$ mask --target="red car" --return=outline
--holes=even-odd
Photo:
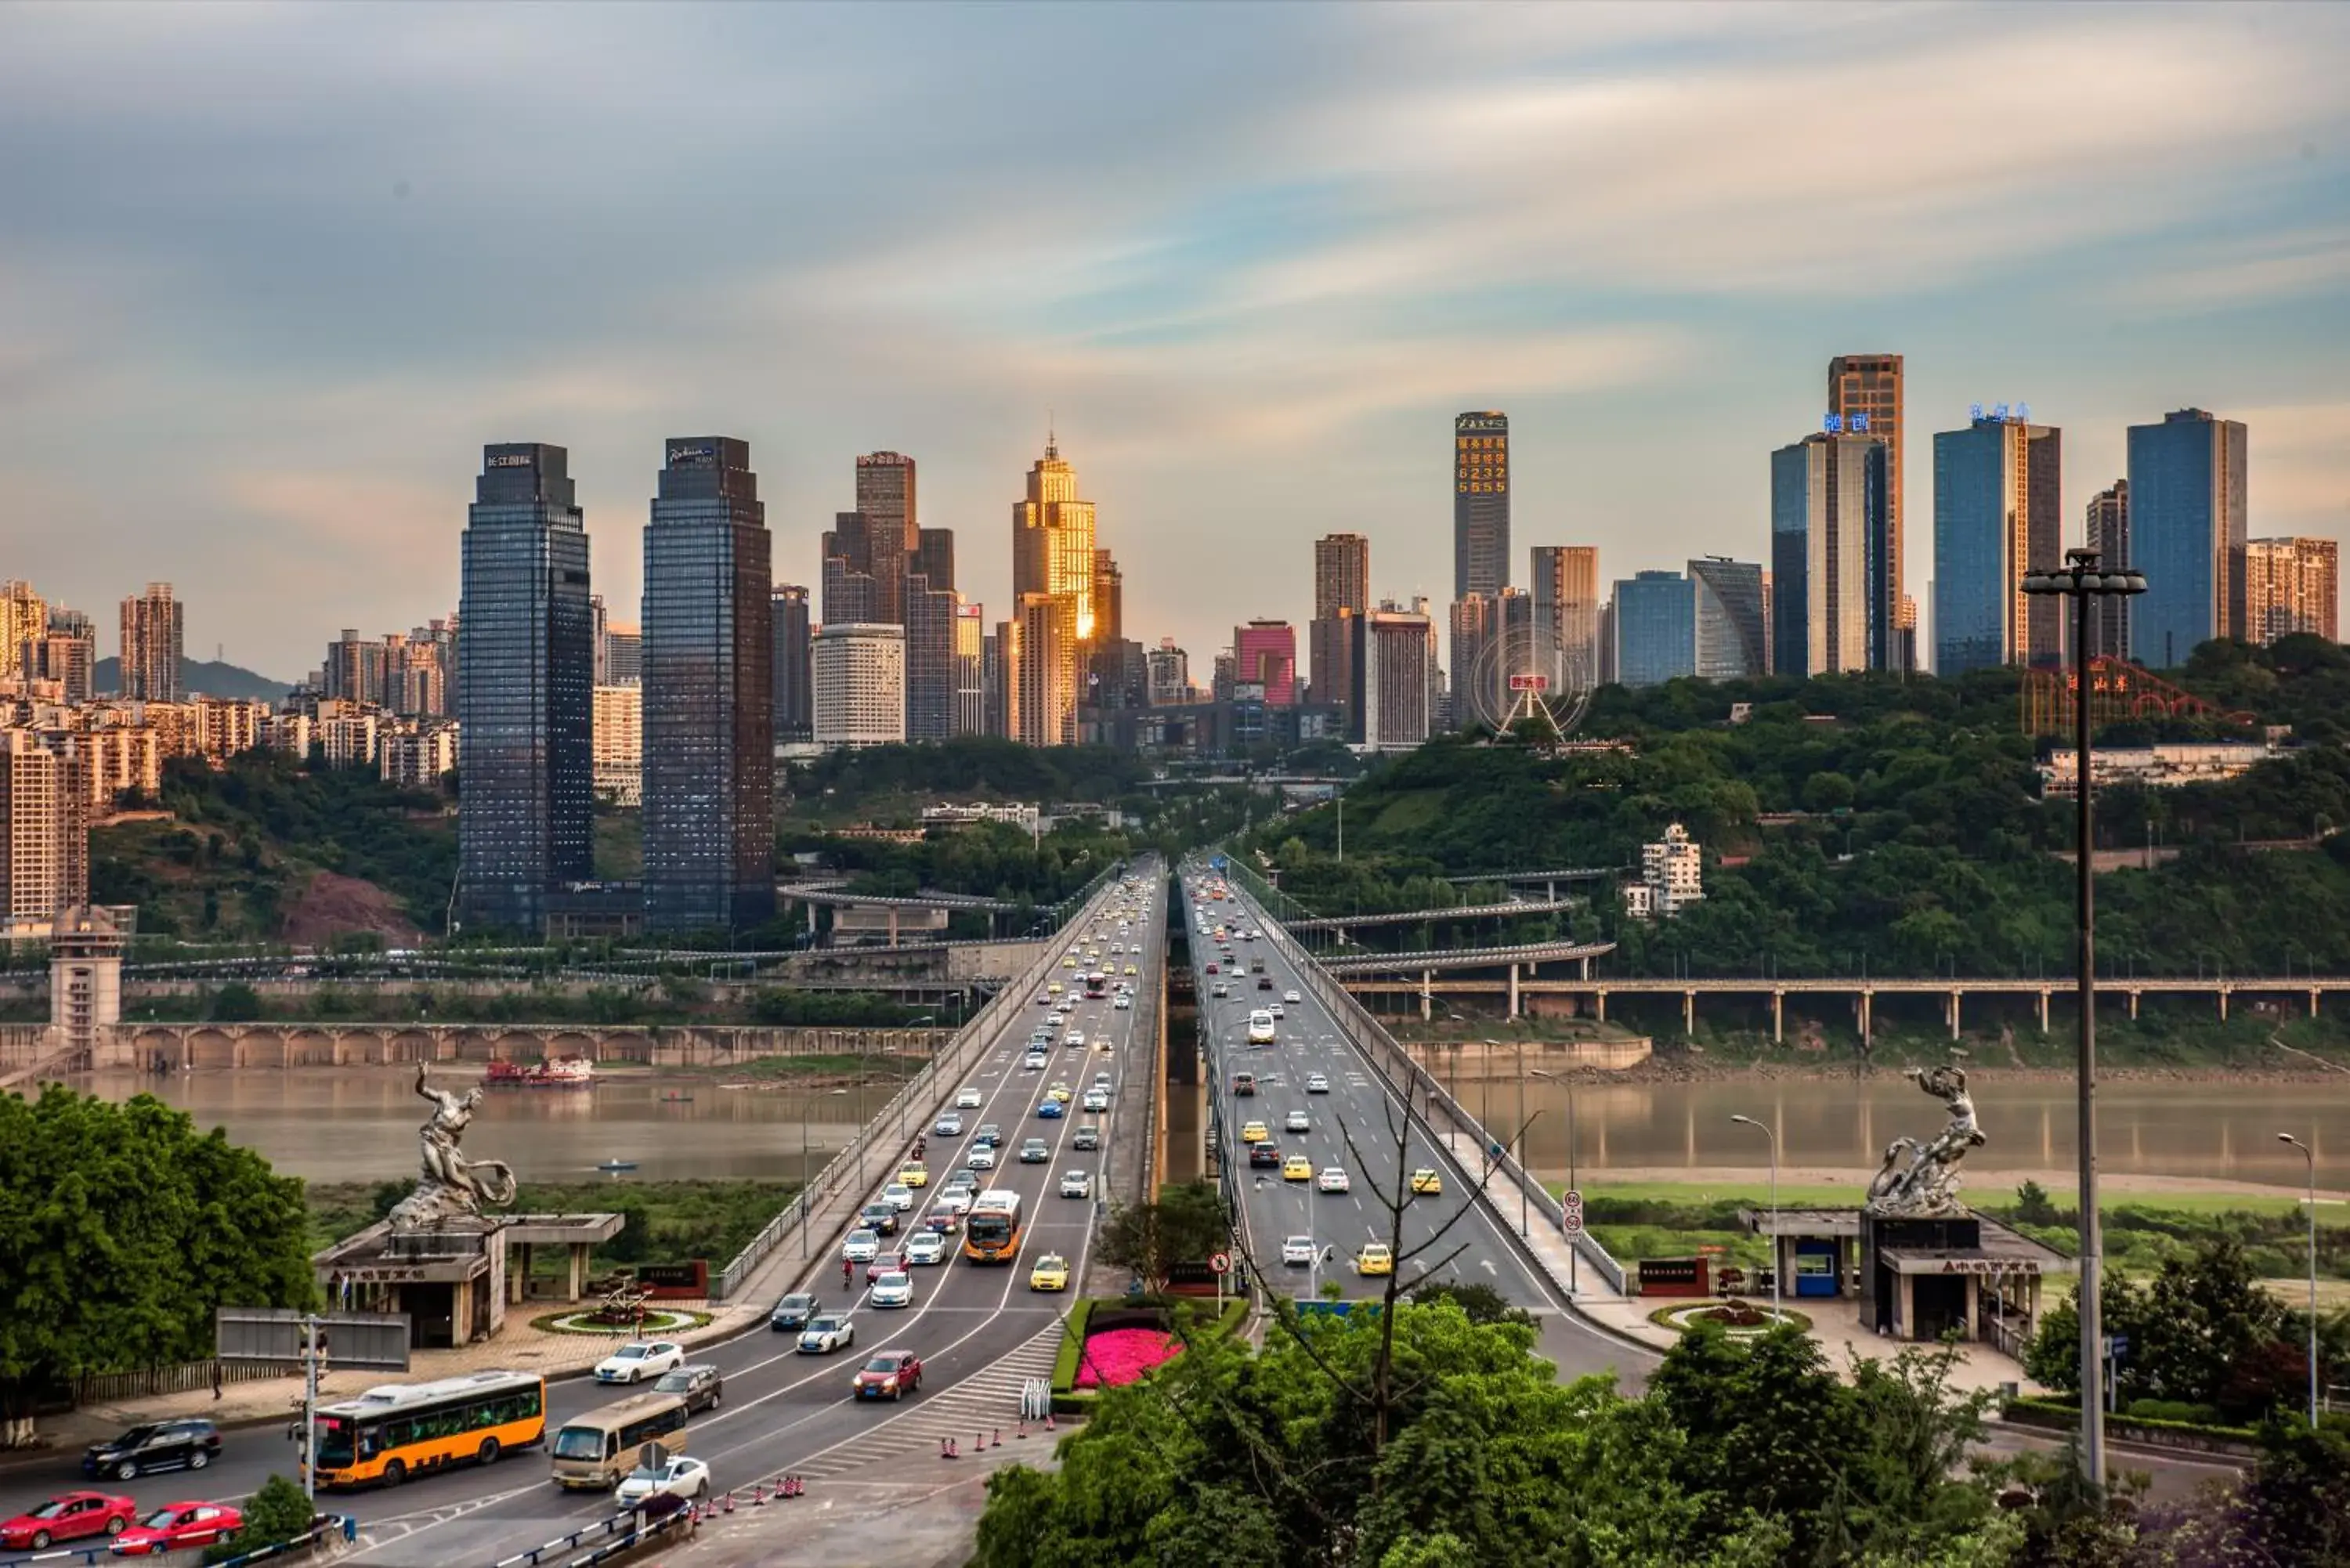
[[[854,1377],[853,1393],[858,1399],[886,1397],[895,1401],[919,1389],[922,1368],[920,1359],[910,1351],[889,1350],[874,1355]]]
[[[136,1507],[132,1498],[93,1491],[76,1491],[63,1494],[35,1509],[0,1523],[0,1548],[40,1552],[53,1544],[96,1535],[117,1535],[136,1520]]]
[[[879,1253],[867,1266],[867,1282],[870,1285],[881,1273],[907,1271],[910,1267],[905,1251],[901,1249],[894,1253]]]
[[[1211,961],[1205,965],[1205,972],[1210,975],[1214,975],[1220,973],[1218,962]]]
[[[117,1555],[157,1554],[209,1545],[236,1532],[242,1526],[241,1511],[227,1504],[204,1501],[182,1501],[168,1504],[150,1513],[137,1527],[125,1530],[116,1536],[110,1550]]]

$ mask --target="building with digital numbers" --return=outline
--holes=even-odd
[[[1869,669],[1903,669],[1915,660],[1900,656],[1907,643],[1898,634],[1902,622],[1901,602],[1905,588],[1906,546],[1902,456],[1904,449],[1904,363],[1902,355],[1877,353],[1834,357],[1828,369],[1827,433],[1866,434],[1885,443],[1887,477],[1881,564],[1873,591],[1881,601],[1871,611]]]
[[[1455,496],[1454,510],[1455,601],[1475,595],[1495,596],[1508,583],[1510,543],[1509,428],[1507,415],[1497,411],[1462,412],[1455,420]]]
[[[2061,662],[2064,645],[2064,602],[2053,597],[2023,595],[2021,581],[2029,571],[2055,569],[2062,565],[2061,431],[2026,422],[2020,410],[1995,409],[1971,420],[1968,430],[1934,434],[1934,670],[1949,680],[1973,670],[2008,666],[2053,666]]]
[[[2190,408],[2170,413],[2158,424],[2130,426],[2126,433],[2131,538],[2136,558],[2128,564],[2147,576],[2147,588],[2133,604],[2130,628],[2132,660],[2150,670],[2182,666],[2199,644],[2216,638],[2246,639],[2245,555],[2248,538],[2248,432],[2246,425]]]

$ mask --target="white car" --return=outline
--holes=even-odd
[[[1281,1020],[1286,1016],[1282,1003],[1276,1002],[1268,1004],[1266,1010],[1274,1020]]]
[[[1024,1071],[1043,1071],[1049,1058],[1043,1050],[1032,1046],[1024,1057],[1023,1065]]]
[[[891,1271],[879,1274],[872,1283],[869,1293],[869,1303],[876,1308],[901,1308],[910,1306],[912,1299],[911,1275],[902,1271]]]
[[[974,1201],[975,1189],[966,1187],[950,1189],[942,1192],[934,1205],[945,1212],[957,1216],[967,1214]],[[914,1240],[918,1241],[922,1239],[918,1235]]]
[[[1310,1131],[1310,1119],[1307,1112],[1301,1108],[1290,1110],[1285,1118],[1284,1131],[1291,1133],[1305,1133]]]
[[[980,1090],[975,1086],[966,1086],[960,1090],[955,1103],[958,1108],[978,1108],[983,1103],[983,1097]]]
[[[1087,1091],[1082,1101],[1083,1110],[1089,1112],[1104,1112],[1109,1108],[1109,1096],[1106,1090],[1097,1087]]]
[[[631,1342],[624,1345],[595,1366],[593,1375],[598,1382],[631,1384],[669,1372],[684,1363],[683,1348],[671,1342]]]
[[[879,1254],[879,1238],[876,1231],[860,1228],[848,1233],[844,1241],[843,1257],[852,1263],[870,1262]]]
[[[1329,1085],[1326,1075],[1318,1072],[1310,1074],[1306,1081],[1305,1089],[1308,1094],[1326,1094],[1330,1092]]]
[[[968,1168],[975,1170],[993,1170],[996,1167],[996,1155],[992,1146],[974,1146],[967,1156],[965,1163]]]
[[[697,1500],[707,1497],[711,1489],[709,1467],[705,1461],[683,1456],[671,1456],[658,1468],[639,1467],[623,1479],[614,1491],[615,1502],[623,1510],[633,1509],[659,1495]]]
[[[1075,1048],[1082,1048],[1086,1043],[1086,1038],[1082,1031],[1072,1029],[1065,1039],[1065,1045]]]
[[[908,1241],[904,1250],[905,1260],[910,1265],[934,1266],[944,1262],[947,1249],[945,1237],[938,1231],[925,1231],[913,1235]],[[959,1213],[968,1209],[969,1201],[966,1197],[962,1207],[951,1211]]]
[[[1299,1004],[1302,1000],[1300,992],[1294,989],[1284,992],[1283,999],[1284,1002],[1290,1004]]]
[[[1129,996],[1125,994],[1120,994],[1113,1002],[1113,1010],[1125,1011],[1131,1009],[1131,1000]]]
[[[800,1354],[828,1354],[854,1344],[854,1324],[846,1314],[826,1313],[812,1318],[798,1340],[797,1349]]]
[[[959,1137],[962,1130],[962,1120],[959,1114],[950,1112],[943,1115],[934,1123],[933,1135],[944,1137]]]
[[[1348,1175],[1343,1168],[1332,1166],[1322,1169],[1317,1178],[1318,1189],[1325,1193],[1343,1193],[1350,1191]]]
[[[1282,1262],[1287,1266],[1308,1266],[1314,1262],[1316,1251],[1315,1243],[1310,1235],[1293,1235],[1284,1239],[1282,1248]]]
[[[910,1212],[914,1206],[914,1196],[911,1188],[902,1182],[893,1182],[885,1186],[881,1194],[881,1200],[888,1203],[900,1213]]]
[[[1090,1174],[1083,1170],[1071,1170],[1065,1173],[1060,1182],[1059,1192],[1063,1198],[1086,1199],[1091,1196]]]
[[[1276,1037],[1274,1016],[1268,1012],[1258,1010],[1250,1014],[1247,1024],[1246,1037],[1249,1044],[1273,1044]]]

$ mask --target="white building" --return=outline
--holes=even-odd
[[[379,742],[380,777],[385,782],[405,788],[437,790],[442,778],[455,770],[458,761],[458,727],[454,722],[410,722],[381,732]]]
[[[592,788],[598,797],[622,807],[641,805],[642,743],[642,686],[633,685],[598,685],[594,688],[591,751]]]
[[[2147,747],[2100,747],[2092,753],[2093,780],[2100,789],[2124,784],[2164,787],[2225,781],[2243,774],[2262,762],[2282,754],[2282,732],[2266,742],[2195,742],[2159,744]],[[2077,790],[2077,758],[2073,749],[2060,745],[2040,767],[2044,794],[2073,795]]]
[[[1635,919],[1675,919],[1684,907],[1703,900],[1701,846],[1690,837],[1682,825],[1675,823],[1669,826],[1662,841],[1643,846],[1641,879],[1622,888],[1626,912]]]
[[[895,625],[872,623],[826,625],[811,640],[811,677],[814,740],[820,748],[900,743],[906,740],[904,628]]]
[[[88,901],[89,802],[80,736],[67,734],[41,735],[21,730],[0,731],[0,932],[9,937],[47,937],[58,912]]]
[[[1001,823],[1033,832],[1038,828],[1040,807],[1034,804],[949,803],[924,806],[920,814],[923,827],[957,827],[989,822]]]

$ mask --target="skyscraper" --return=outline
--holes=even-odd
[[[952,735],[976,735],[987,732],[985,659],[987,641],[983,605],[963,602],[958,594],[954,613]]]
[[[643,865],[648,930],[733,930],[757,924],[774,915],[774,647],[770,540],[745,441],[716,435],[670,439],[644,537]]]
[[[2148,590],[2137,598],[2130,621],[2132,659],[2149,669],[2182,666],[2199,644],[2212,639],[2247,636],[2244,568],[2248,530],[2248,431],[2242,422],[2220,419],[2198,408],[2169,412],[2161,423],[2127,428],[2130,537],[2137,558],[2129,564],[2146,575]]]
[[[1308,628],[1309,668],[1313,697],[1316,702],[1350,703],[1355,684],[1350,665],[1357,636],[1352,623],[1369,611],[1369,540],[1360,534],[1340,533],[1317,538],[1314,545],[1314,613]]]
[[[1078,631],[1079,595],[1031,593],[1020,596],[1017,608],[1019,667],[1016,696],[1019,740],[1032,747],[1076,744],[1078,685],[1083,669]]]
[[[772,594],[774,728],[777,742],[804,742],[812,739],[811,679],[809,663],[812,632],[808,589],[804,586],[778,584]]]
[[[1972,670],[2011,665],[2055,666],[2063,660],[2065,631],[2061,598],[2022,594],[2020,582],[2028,572],[2063,566],[2060,430],[1995,411],[1972,420],[1968,430],[1934,434],[1934,671],[1951,680]]]
[[[1079,499],[1074,468],[1058,454],[1056,441],[1048,437],[1046,451],[1026,476],[1025,495],[1014,508],[1014,618],[1019,625],[1020,673],[1006,707],[1015,706],[1019,738],[1034,745],[1074,744],[1079,684],[1086,667],[1082,650],[1095,634],[1096,514],[1094,504]],[[1040,598],[1055,601],[1044,608],[1031,601]]]
[[[171,583],[149,583],[141,595],[123,599],[120,607],[121,647],[120,677],[123,698],[168,702],[179,701],[182,693],[182,607],[175,598]]]
[[[2246,622],[2249,639],[2266,646],[2287,635],[2310,634],[2337,641],[2339,542],[2318,537],[2274,537],[2250,540],[2246,551]]]
[[[71,734],[42,735],[26,729],[0,730],[0,935],[48,923],[63,909],[88,902],[88,836],[91,794],[86,736]]]
[[[1617,677],[1626,688],[1650,685],[1697,674],[1698,590],[1695,580],[1668,571],[1649,570],[1614,583]]]
[[[1767,671],[1768,627],[1763,609],[1762,572],[1759,564],[1710,556],[1688,561],[1687,576],[1694,589],[1694,673],[1703,680],[1721,680],[1759,678]]]
[[[1463,729],[1479,717],[1480,710],[1474,695],[1482,672],[1490,677],[1493,664],[1486,649],[1501,630],[1499,595],[1471,592],[1451,604],[1449,631],[1449,665],[1451,708],[1443,722],[1454,730]]]
[[[1809,675],[1870,669],[1872,608],[1885,608],[1883,598],[1871,593],[1872,542],[1883,546],[1888,480],[1887,446],[1871,435],[1818,432],[1771,454],[1773,603],[1773,668],[1783,675]]]
[[[814,639],[812,652],[813,727],[816,744],[827,747],[852,747],[897,743],[905,741],[904,707],[903,628],[893,624],[826,624]]]
[[[593,667],[594,684],[598,687],[609,684],[607,639],[609,628],[607,606],[602,594],[590,595],[591,646],[593,652]]]
[[[1499,411],[1459,413],[1455,421],[1456,487],[1454,510],[1455,601],[1474,594],[1495,596],[1507,582],[1510,545],[1510,488],[1508,418]]]
[[[487,445],[462,546],[459,714],[463,750],[457,905],[464,922],[536,934],[542,928],[546,896],[552,885],[592,876],[592,652],[588,545],[564,448],[540,442]]]
[[[1903,356],[1879,353],[1839,356],[1831,359],[1828,374],[1828,430],[1833,432],[1866,434],[1885,443],[1887,473],[1885,515],[1879,542],[1883,559],[1873,576],[1869,669],[1903,669],[1908,666],[1900,656],[1901,600],[1904,594],[1906,561],[1905,513],[1902,458],[1904,444]]]
[[[1164,638],[1158,648],[1147,651],[1147,663],[1149,702],[1154,706],[1182,704],[1191,701],[1191,686],[1188,664],[1188,651],[1176,645],[1173,638]]]
[[[2085,539],[2087,547],[2098,551],[2102,564],[2116,568],[2133,565],[2129,526],[2128,480],[2121,479],[2092,498],[2086,508]],[[2094,597],[2089,607],[2091,628],[2089,654],[2093,657],[2130,658],[2129,628],[2132,596],[2115,594]]]
[[[909,558],[902,593],[905,618],[906,731],[909,741],[940,742],[955,734],[957,616],[962,598],[956,590],[953,538],[950,529],[919,529],[917,548]]]
[[[1123,638],[1122,573],[1109,549],[1095,547],[1091,603],[1093,621],[1089,637],[1096,644],[1115,641]]]
[[[1389,605],[1345,620],[1356,642],[1348,665],[1355,681],[1346,699],[1348,741],[1375,752],[1410,751],[1426,741],[1430,732],[1429,653],[1431,630],[1427,614],[1399,610]]]
[[[1534,546],[1530,555],[1535,648],[1547,654],[1555,652],[1556,668],[1540,672],[1551,674],[1555,690],[1596,682],[1598,671],[1597,642],[1600,595],[1596,546]]]
[[[0,584],[0,677],[36,673],[28,669],[27,648],[49,633],[50,620],[47,604],[29,582],[13,579]]]
[[[605,637],[607,685],[639,685],[642,678],[642,637],[639,628],[633,623],[608,623]]]
[[[1263,697],[1269,706],[1286,707],[1295,703],[1295,629],[1286,621],[1259,618],[1234,629],[1235,682],[1263,686]]]
[[[855,481],[856,510],[837,514],[836,528],[824,535],[823,619],[827,622],[858,620],[904,625],[904,583],[910,559],[920,548],[915,460],[893,452],[879,452],[858,456]]]

